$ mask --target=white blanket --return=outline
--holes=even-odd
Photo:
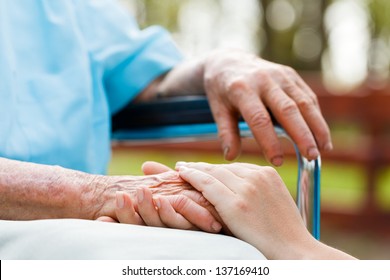
[[[195,231],[189,231],[140,226],[71,219],[54,219],[52,220],[20,221],[6,221],[0,220],[0,259],[38,259],[42,260],[53,259],[57,260],[72,259],[98,259],[102,260],[117,259],[135,259],[139,260],[154,259],[203,259],[207,260],[214,259],[264,259],[263,255],[251,245],[232,237]]]

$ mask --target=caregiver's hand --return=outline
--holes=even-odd
[[[223,220],[235,236],[255,246],[269,259],[334,258],[352,258],[346,254],[322,244],[313,238],[307,230],[299,214],[297,207],[276,170],[270,167],[262,167],[255,165],[243,163],[235,163],[227,165],[213,165],[205,163],[178,163],[179,175],[197,189],[213,204]]]
[[[213,204],[223,220],[235,236],[255,246],[267,257],[272,259],[281,257],[277,253],[288,248],[294,250],[296,242],[306,238],[310,241],[310,235],[305,227],[294,202],[278,173],[272,167],[260,167],[255,165],[242,163],[235,163],[227,165],[213,165],[205,163],[178,163],[179,175],[198,190]]]

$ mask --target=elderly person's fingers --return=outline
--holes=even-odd
[[[196,226],[191,223],[179,213],[176,212],[172,205],[167,197],[160,196],[154,198],[155,206],[156,204],[157,208],[161,221],[166,225],[171,228],[183,229],[188,230],[199,230]]]
[[[276,166],[279,166],[283,164],[283,153],[281,145],[279,140],[277,136],[270,116],[267,110],[264,105],[256,95],[251,98],[242,99],[238,106],[244,119],[248,124],[252,131],[253,135],[257,142],[260,146],[265,156],[269,162]]]
[[[195,225],[205,231],[218,232],[209,227],[213,222],[217,222],[222,224],[222,230],[224,234],[231,235],[230,231],[223,222],[220,216],[213,205],[202,195],[203,194],[195,189],[193,190],[185,190],[181,193],[184,197],[189,199],[196,203],[193,206],[191,211],[175,210],[176,211],[181,211],[182,215],[189,215],[184,217]],[[169,200],[173,206],[174,205],[177,209],[178,205],[183,205],[183,203],[177,204],[178,200],[174,201],[170,199]],[[199,215],[199,213],[204,213],[204,215]],[[203,211],[206,209],[209,213]]]
[[[181,229],[200,229],[204,231],[215,233],[221,231],[222,226],[208,210],[190,198],[191,197],[183,194],[177,195],[166,195],[168,196],[157,195],[153,196],[151,191],[147,188],[141,188],[137,190],[138,210],[139,215],[146,225],[160,227],[169,227]]]
[[[161,202],[159,199],[153,200],[152,192],[147,188],[137,188],[138,213],[145,223],[146,225],[158,227],[171,227],[183,229],[190,229],[199,228],[205,231],[217,233],[221,230],[222,226],[209,211],[184,194],[165,196],[176,213],[174,216],[172,211],[169,212],[165,204],[156,205],[156,202]],[[158,210],[159,206],[164,208],[159,212]],[[180,216],[186,217],[181,220]],[[189,225],[190,222],[193,226]]]
[[[184,217],[191,223],[198,228],[205,231],[217,233],[217,232],[221,231],[222,227],[221,223],[205,208],[201,206],[188,197],[184,195],[176,195],[172,196],[168,196],[167,198],[175,211],[180,214]]]
[[[137,207],[139,216],[140,216],[145,223],[145,224],[149,226],[162,227],[166,227],[166,226],[161,220],[156,207],[153,201],[152,193],[151,192],[148,188],[144,187],[142,188],[138,188],[136,192],[137,200]]]
[[[218,136],[220,140],[225,159],[228,160],[233,160],[238,157],[241,151],[241,142],[238,125],[237,126],[239,114],[231,110],[220,104],[220,101],[217,99],[209,99],[211,110],[218,129]]]
[[[332,149],[332,143],[329,128],[324,119],[322,115],[316,94],[310,88],[296,72],[295,70],[289,67],[285,67],[287,73],[284,81],[281,85],[282,88],[295,103],[297,106],[302,116],[306,122],[316,141],[319,149],[324,151],[328,151]]]
[[[132,199],[129,194],[121,191],[117,191],[116,194],[116,211],[115,209],[117,220],[121,223],[133,224],[140,225],[145,225],[144,221],[142,219],[139,215],[135,210],[132,200]]]
[[[107,216],[102,216],[100,217],[99,217],[95,220],[97,221],[104,222],[117,223],[119,222],[111,217]]]
[[[215,52],[205,60],[204,71],[204,86],[214,118],[217,123],[222,144],[224,149],[230,151],[225,155],[226,159],[233,159],[239,152],[239,143],[237,127],[237,113],[241,114],[250,127],[257,142],[262,149],[268,161],[277,166],[283,163],[283,154],[280,143],[273,129],[270,113],[279,121],[297,145],[301,153],[309,159],[317,158],[320,150],[328,151],[332,149],[331,139],[329,129],[321,113],[316,96],[313,92],[292,68],[267,61],[247,53],[231,50],[224,50]]]
[[[328,151],[332,149],[332,143],[329,128],[322,115],[319,105],[317,96],[303,80],[293,68],[264,61],[265,60],[259,60],[269,67],[268,75],[263,75],[259,86],[259,94],[265,105],[270,109],[273,114],[297,145],[302,155],[310,159],[315,159],[319,154],[319,150]]]
[[[309,159],[314,159],[318,157],[319,153],[315,139],[296,102],[292,99],[276,84],[269,80],[270,85],[266,87],[271,89],[264,92],[263,97],[264,101],[273,113],[275,117],[293,140],[297,145],[303,156],[307,157]],[[317,106],[308,106],[307,111],[317,110]],[[299,89],[295,87],[294,89],[288,89],[292,91],[298,91]],[[306,96],[302,95],[301,100]]]

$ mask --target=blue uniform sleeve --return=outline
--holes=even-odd
[[[100,72],[104,80],[104,84],[111,112],[114,113],[122,108],[156,78],[169,70],[182,60],[181,54],[167,31],[160,27],[150,27],[141,31],[134,19],[128,12],[115,1],[105,0],[94,1],[90,0],[86,1],[74,0],[77,15],[77,19],[86,46],[90,53],[91,64],[94,71]]]

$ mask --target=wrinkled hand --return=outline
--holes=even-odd
[[[165,166],[154,162],[146,162],[143,166],[144,175],[141,180],[127,180],[122,178],[113,185],[116,189],[116,199],[115,218],[108,216],[100,216],[97,220],[108,222],[118,222],[132,224],[195,230],[199,229],[210,232],[219,232],[222,227],[217,219],[220,219],[214,208],[200,193],[179,177],[177,172],[172,170]],[[137,185],[135,191],[131,194],[126,189],[126,184]]]
[[[283,164],[283,154],[281,146],[273,127],[271,119],[267,110],[268,108],[297,145],[302,155],[310,159],[318,158],[319,150],[332,150],[332,144],[329,129],[321,114],[316,95],[312,91],[292,68],[270,62],[244,52],[231,50],[217,51],[209,56],[204,64],[204,85],[213,115],[217,123],[219,134],[226,159],[231,160],[238,156],[240,149],[240,140],[237,122],[240,113],[249,125],[256,140],[262,149],[268,161],[277,166]]]

